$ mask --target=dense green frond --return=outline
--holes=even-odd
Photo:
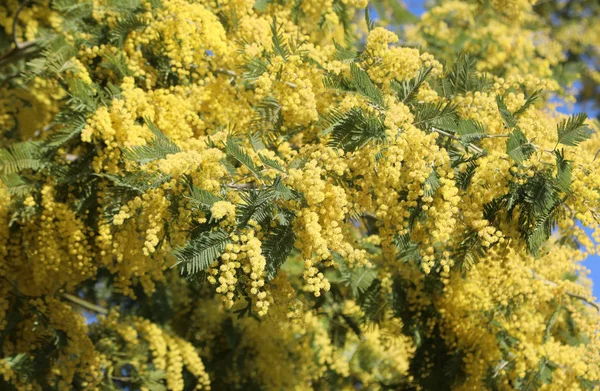
[[[440,180],[438,172],[434,169],[425,181],[423,185],[424,187],[424,196],[427,197],[432,197],[435,193],[440,187]]]
[[[140,164],[146,164],[154,160],[163,159],[170,154],[175,154],[181,152],[180,148],[163,134],[153,123],[149,118],[145,118],[146,124],[154,135],[154,138],[148,144],[141,146],[136,146],[129,148],[124,148],[123,153],[126,158],[137,162]]]
[[[367,30],[368,32],[372,31],[375,27],[375,23],[372,19],[371,20],[369,7],[368,4],[366,8],[365,6],[365,21],[367,28]]]
[[[334,40],[334,45],[336,49],[336,51],[334,54],[334,58],[337,60],[345,62],[351,62],[357,57],[358,53],[355,49],[351,46],[347,48],[341,45]]]
[[[363,311],[365,319],[371,322],[376,322],[380,321],[388,305],[388,301],[382,297],[382,285],[379,279],[376,278],[372,280],[371,284],[358,295],[358,299],[357,301]]]
[[[377,273],[376,269],[368,267],[349,267],[345,261],[341,256],[336,256],[335,259],[338,264],[338,270],[342,282],[351,289],[353,295],[357,297],[368,289],[376,278],[377,277]]]
[[[277,25],[277,21],[275,17],[271,25],[272,41],[272,47],[273,51],[276,55],[280,56],[285,60],[287,60],[291,54],[289,46],[285,41],[282,31],[283,25]]]
[[[460,171],[456,173],[456,183],[458,187],[462,190],[466,190],[469,186],[477,167],[476,163],[472,161],[466,163],[466,168],[464,171]]]
[[[587,115],[584,113],[581,113],[571,116],[567,119],[562,121],[557,126],[558,139],[557,144],[563,144],[569,146],[575,146],[591,137],[591,131],[585,123],[587,119]]]
[[[61,37],[53,40],[47,43],[47,47],[43,50],[42,55],[31,60],[26,65],[26,72],[27,78],[32,79],[36,76],[45,76],[49,77],[69,71],[77,72],[77,70],[74,63],[71,60],[77,53],[76,49],[71,46],[65,39]]]
[[[570,161],[566,160],[564,156],[564,151],[559,151],[555,151],[557,171],[555,179],[556,183],[556,187],[562,192],[567,193],[570,191],[571,182],[572,166]]]
[[[420,88],[425,82],[430,74],[433,68],[431,67],[428,67],[421,69],[415,78],[405,81],[401,82],[401,83],[394,80],[391,81],[391,87],[396,93],[397,99],[404,103],[412,103],[415,99],[418,92]]]
[[[287,216],[286,225],[278,225],[268,233],[262,244],[262,252],[266,260],[267,279],[270,280],[276,276],[278,270],[285,262],[292,251],[293,250],[296,237],[291,220],[292,216]]]
[[[243,75],[244,80],[251,82],[255,81],[259,77],[268,70],[269,65],[267,61],[257,58],[250,58],[245,65],[245,71]]]
[[[381,106],[383,105],[383,97],[382,93],[378,88],[373,82],[367,72],[354,63],[350,63],[350,69],[352,80],[353,85],[357,92],[364,96],[368,99],[374,104]]]
[[[450,116],[443,117],[435,123],[435,127],[442,130],[449,132],[459,137],[464,146],[466,145],[477,142],[486,137],[487,133],[485,128],[482,123],[473,120],[455,119]]]
[[[36,186],[28,180],[23,177],[19,175],[14,173],[8,174],[0,175],[0,180],[5,186],[5,188],[10,194],[20,196],[25,196],[31,193]]]
[[[229,137],[226,142],[226,153],[231,157],[247,168],[258,178],[262,178],[261,170],[253,161],[250,157],[244,150],[233,138]]]
[[[514,112],[514,117],[518,117],[525,113],[528,109],[530,107],[541,97],[542,91],[543,90],[536,90],[527,98],[525,102],[518,110]]]
[[[203,189],[198,188],[192,185],[190,187],[190,195],[185,197],[185,198],[189,199],[192,204],[204,210],[210,210],[210,209],[214,203],[222,200],[221,198]]]
[[[122,78],[126,76],[132,76],[133,72],[130,70],[125,58],[122,53],[107,53],[103,55],[104,61],[99,65],[115,73],[118,77]]]
[[[464,94],[470,91],[480,91],[486,88],[489,83],[484,76],[478,76],[476,69],[476,60],[472,55],[465,53],[461,53],[449,71],[445,79],[442,80],[443,85],[443,89],[447,89],[451,94]]]
[[[254,133],[248,132],[248,138],[255,152],[257,152],[266,148],[261,138],[259,133]]]
[[[518,163],[522,163],[524,161],[529,158],[534,151],[534,146],[530,144],[522,131],[518,128],[515,128],[509,137],[506,144],[507,153],[512,159]]]
[[[176,266],[180,267],[182,272],[188,275],[192,275],[205,270],[215,261],[225,249],[226,245],[230,242],[229,234],[223,230],[209,231],[201,233],[198,237],[191,241],[184,247],[178,248],[172,252],[177,260]]]
[[[263,154],[258,153],[258,155],[263,165],[277,170],[283,173],[287,172],[286,171],[278,162],[273,159],[270,158]]]
[[[330,138],[330,145],[336,147],[341,148],[345,151],[353,151],[362,147],[372,141],[378,142],[384,140],[385,136],[385,128],[380,118],[367,114],[362,110],[358,108],[354,108],[345,114],[343,118],[334,125]]]
[[[251,124],[251,130],[256,134],[266,135],[270,133],[266,131],[270,129],[276,130],[280,128],[283,122],[280,103],[272,96],[268,96],[253,107],[256,113],[256,115]]]
[[[256,0],[254,4],[254,9],[255,9],[260,12],[265,12],[267,9],[268,4],[272,1],[270,0]]]
[[[505,126],[511,129],[517,126],[517,121],[514,115],[508,109],[505,103],[503,98],[500,96],[496,96],[496,100],[498,108],[498,109],[505,124]]]
[[[5,149],[0,149],[0,174],[10,174],[17,173],[23,170],[29,169],[36,170],[43,168],[44,164],[41,155],[42,143],[30,141],[28,142],[17,143]]]
[[[447,125],[449,121],[455,120],[457,116],[456,111],[456,106],[450,103],[443,103],[441,102],[436,104],[432,103],[425,103],[416,105],[415,110],[414,125],[423,130],[431,130],[432,127],[436,127],[439,123]]]
[[[79,136],[84,128],[86,123],[86,120],[84,116],[74,116],[67,125],[63,125],[61,129],[53,133],[47,140],[46,147],[51,148],[57,148]]]
[[[122,207],[134,197],[143,194],[151,189],[155,189],[171,179],[171,175],[146,173],[141,171],[137,171],[133,173],[127,173],[121,176],[109,174],[101,174],[100,177],[107,179],[112,183],[105,189],[106,202],[103,209],[103,215],[109,222],[113,222],[113,217],[120,211]]]
[[[110,30],[109,37],[109,42],[110,42],[119,48],[123,47],[124,42],[129,34],[134,31],[140,30],[146,26],[146,23],[134,13],[129,13],[124,17],[118,20],[118,22],[114,28]]]
[[[75,78],[69,79],[67,83],[69,87],[69,98],[67,102],[71,110],[72,110],[78,113],[91,113],[95,111],[97,107],[97,95],[96,86],[87,83],[82,80]]]
[[[54,0],[51,4],[52,9],[57,11],[67,19],[75,20],[82,19],[86,18],[91,16],[93,11],[93,4],[90,2],[82,2],[74,0]]]
[[[238,224],[242,227],[246,226],[250,220],[254,220],[260,224],[265,222],[270,219],[273,213],[273,201],[276,197],[275,191],[271,188],[264,188],[259,190],[252,189],[248,190],[244,190],[239,192],[243,202],[237,205],[236,211]]]

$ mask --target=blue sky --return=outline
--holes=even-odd
[[[590,277],[594,283],[593,290],[597,302],[600,295],[600,256],[594,255],[589,257],[584,261],[584,265],[590,270]],[[589,117],[594,117],[597,113],[597,111],[593,111],[593,109],[589,107],[584,107],[580,105],[575,105],[571,107],[564,105],[558,109],[560,111],[567,114],[581,112],[587,112]],[[420,16],[425,10],[425,0],[407,0],[403,2],[413,14]],[[591,230],[586,229],[586,231],[591,238]],[[575,87],[577,87],[576,83]]]

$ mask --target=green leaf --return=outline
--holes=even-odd
[[[534,148],[528,141],[524,134],[520,129],[516,128],[511,134],[507,141],[507,153],[515,162],[521,163],[525,160],[530,157],[534,150]]]
[[[149,118],[145,118],[145,122],[155,137],[150,142],[143,146],[137,146],[123,149],[123,153],[126,158],[130,160],[136,161],[140,164],[146,164],[154,160],[163,159],[170,154],[175,154],[181,152],[181,148],[167,138],[154,124]]]
[[[550,338],[552,334],[552,329],[556,323],[558,319],[560,312],[562,308],[560,305],[557,305],[555,309],[551,315],[547,323],[545,328],[543,342],[547,342]]]
[[[377,272],[375,268],[360,267],[353,270],[350,276],[349,283],[354,296],[358,296],[360,294],[365,292],[371,285],[377,276]]]
[[[532,105],[540,98],[542,92],[541,88],[540,90],[537,90],[527,98],[526,102],[516,111],[514,112],[514,116],[517,117],[521,116],[522,114],[526,112],[528,108]]]
[[[363,293],[371,286],[377,275],[376,269],[367,267],[349,267],[344,259],[338,254],[333,254],[338,265],[338,271],[344,284],[350,287],[353,294],[356,297]]]
[[[263,164],[264,165],[277,170],[281,172],[285,173],[286,171],[278,162],[273,159],[270,158],[265,155],[258,153],[259,158]]]
[[[255,9],[260,12],[265,12],[267,9],[267,7],[270,2],[270,0],[255,0],[254,6],[254,10]]]
[[[414,111],[415,115],[414,120],[414,125],[423,130],[431,130],[431,128],[440,125],[448,124],[451,121],[455,121],[457,117],[456,106],[450,103],[445,103],[441,102],[436,104],[432,103],[415,104]]]
[[[250,220],[254,220],[261,224],[272,218],[274,204],[273,203],[276,197],[276,194],[273,188],[264,188],[257,190],[255,189],[240,191],[239,194],[243,202],[237,205],[236,211],[238,224],[242,227],[246,226]]]
[[[257,152],[263,149],[265,149],[265,146],[261,139],[260,135],[257,133],[253,134],[249,132],[248,137],[254,151]]]
[[[202,232],[198,237],[191,241],[186,246],[174,250],[173,253],[177,260],[176,266],[179,265],[182,269],[182,273],[184,272],[188,275],[192,275],[205,270],[218,258],[225,249],[226,245],[230,242],[229,234],[222,230]]]
[[[5,149],[0,149],[0,174],[11,174],[19,172],[26,169],[38,170],[42,168],[44,164],[41,159],[42,146],[40,142],[28,141],[26,142],[16,143]]]
[[[499,96],[496,96],[497,105],[502,118],[506,126],[510,129],[511,129],[517,126],[517,121],[514,115],[508,109],[505,103],[503,98]]]
[[[80,118],[73,120],[68,124],[58,131],[52,134],[49,138],[47,142],[46,146],[50,148],[56,148],[61,146],[80,135],[85,126],[85,117],[80,117]]]
[[[569,193],[572,179],[571,177],[572,171],[572,166],[570,162],[564,158],[564,151],[555,150],[556,159],[557,173],[555,178],[556,186],[559,190],[565,193]]]
[[[566,120],[561,121],[557,126],[558,139],[557,144],[562,144],[570,146],[576,146],[581,142],[586,140],[591,137],[591,131],[585,123],[587,116],[585,113],[580,113],[570,117]]]
[[[481,77],[477,75],[476,66],[476,61],[474,57],[466,53],[461,53],[443,81],[444,89],[446,89],[446,85],[452,94],[463,94],[472,91],[481,91],[489,84],[484,76]]]
[[[382,107],[383,103],[383,96],[381,92],[375,85],[370,78],[367,72],[354,63],[350,64],[350,69],[352,78],[352,82],[356,90],[362,95],[369,99],[373,103]]]
[[[375,27],[375,24],[372,20],[370,16],[369,4],[365,8],[365,20],[368,31],[368,32],[372,31]]]
[[[243,79],[247,81],[251,82],[255,80],[268,70],[268,66],[269,66],[268,62],[258,58],[250,58],[244,67],[245,71],[243,75]]]
[[[330,145],[336,147],[341,148],[345,151],[353,151],[362,147],[372,141],[381,141],[385,139],[385,129],[383,124],[379,118],[365,113],[360,108],[353,108],[337,123],[333,127],[330,140]]]
[[[290,253],[292,252],[296,238],[291,221],[288,217],[288,225],[279,225],[269,232],[262,244],[262,252],[265,257],[267,263],[266,268],[268,280],[272,280],[276,275],[278,270],[285,262]]]
[[[258,179],[262,178],[261,169],[257,166],[255,164],[248,154],[246,153],[242,147],[238,145],[235,140],[229,137],[226,142],[226,153],[233,158],[250,170]]]
[[[10,194],[20,196],[25,196],[31,193],[35,188],[34,184],[17,174],[12,173],[10,174],[0,175],[0,181],[7,187],[5,188]]]
[[[436,128],[450,132],[460,137],[462,144],[467,145],[479,141],[487,136],[487,133],[482,123],[472,120],[456,120],[450,117],[443,117],[435,123]]]
[[[138,30],[138,31],[145,27],[146,27],[146,23],[141,19],[137,15],[130,11],[130,13],[123,18],[119,18],[117,25],[110,30],[109,35],[109,42],[119,48],[123,47],[124,42],[129,34],[134,31]]]
[[[267,96],[267,97],[253,107],[258,115],[258,120],[254,120],[254,122],[257,122],[259,126],[263,126],[263,124],[276,125],[282,121],[281,110],[281,106],[275,98],[271,96]]]
[[[413,102],[420,88],[425,82],[430,74],[433,68],[432,67],[428,67],[420,70],[416,77],[414,78],[400,83],[395,80],[391,80],[391,87],[396,93],[397,98],[404,103],[408,103]]]
[[[334,54],[334,58],[339,61],[345,62],[352,61],[356,58],[358,54],[356,50],[355,50],[353,46],[346,48],[341,45],[334,40],[334,45],[336,49],[336,51]]]
[[[435,193],[440,187],[440,180],[439,175],[435,169],[434,169],[425,181],[423,185],[424,187],[424,196],[427,197],[432,197]]]
[[[192,185],[190,188],[190,195],[184,197],[189,199],[192,203],[204,210],[208,211],[212,206],[215,203],[222,200],[221,198],[203,189],[200,189]]]
[[[282,31],[284,25],[277,25],[277,21],[275,16],[271,25],[272,40],[272,44],[273,52],[277,55],[281,56],[285,60],[287,60],[291,54],[290,49],[288,45],[285,41]]]

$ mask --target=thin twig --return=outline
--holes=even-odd
[[[448,137],[457,141],[461,141],[460,138],[456,137],[455,135],[436,128],[432,128],[432,130],[438,133]],[[483,149],[471,143],[470,142],[467,146],[470,150],[476,153],[481,153],[479,154],[485,153]]]
[[[131,382],[132,380],[132,378],[130,377],[125,377],[111,376],[111,380],[116,381],[127,382]]]
[[[234,77],[238,77],[238,75],[235,71],[227,69],[222,68],[218,68],[213,71],[214,73],[227,75],[236,78]],[[296,84],[289,82],[285,82],[285,86],[286,85],[292,88],[296,88],[297,86]]]
[[[94,304],[68,293],[64,293],[63,292],[62,297],[82,307],[97,313],[104,314],[104,315],[108,314],[108,310],[105,308]]]
[[[228,187],[240,190],[243,189],[251,189],[255,187],[252,183],[245,183],[241,184],[231,183],[226,185],[228,186]]]
[[[505,138],[510,137],[510,134],[494,134],[490,135],[486,135],[485,138]]]

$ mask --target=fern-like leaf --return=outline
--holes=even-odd
[[[233,138],[228,138],[226,142],[226,153],[233,158],[250,170],[258,179],[262,178],[261,170],[244,150],[241,146],[236,143]]]
[[[294,247],[294,243],[296,238],[291,221],[288,215],[287,221],[288,225],[279,225],[269,232],[262,245],[262,251],[267,263],[266,267],[268,280],[274,279],[280,267],[284,264]]]
[[[370,78],[367,72],[354,63],[350,64],[350,68],[352,79],[355,89],[362,95],[369,99],[373,103],[382,107],[383,103],[383,95],[381,91],[377,88]]]
[[[353,151],[362,147],[372,141],[382,141],[385,137],[385,129],[383,124],[378,117],[366,114],[361,109],[353,108],[338,122],[334,125],[331,134],[330,145],[340,148],[346,151]]]
[[[516,128],[511,134],[507,141],[506,147],[507,153],[515,162],[521,163],[525,160],[530,157],[534,150],[534,148],[528,141],[525,135],[520,129]]]
[[[397,98],[404,103],[410,103],[415,100],[416,95],[421,87],[425,82],[430,74],[433,68],[428,66],[427,68],[421,69],[415,78],[400,83],[394,80],[391,83],[391,87],[396,93]]]
[[[591,137],[591,131],[585,123],[587,116],[585,113],[580,113],[570,117],[558,124],[557,128],[558,138],[557,144],[563,144],[569,146],[575,146]]]
[[[29,142],[16,143],[6,149],[0,149],[0,174],[11,174],[19,172],[26,169],[39,170],[45,165],[41,158],[41,152],[42,146],[39,142],[27,141]]]
[[[137,146],[123,149],[123,153],[126,158],[130,160],[136,161],[140,164],[146,164],[154,160],[163,159],[170,154],[175,154],[181,152],[181,149],[159,130],[149,118],[145,118],[145,122],[154,136],[152,141],[143,146]]]
[[[198,237],[191,241],[184,247],[176,249],[173,253],[177,260],[176,266],[181,267],[183,274],[192,275],[205,270],[215,261],[225,249],[226,245],[230,242],[229,234],[221,229],[216,231],[209,231],[201,233]]]

